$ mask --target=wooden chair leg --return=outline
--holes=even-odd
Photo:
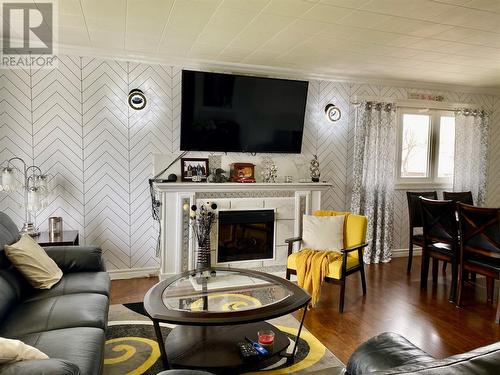
[[[427,284],[429,265],[429,261],[430,261],[429,257],[426,253],[424,249],[422,252],[421,277],[421,289],[425,289],[427,288]]]
[[[452,267],[452,277],[451,286],[450,290],[449,301],[453,303],[456,303],[456,296],[458,280],[458,262],[455,260],[453,260],[451,265]]]
[[[458,276],[459,278],[457,295],[456,304],[459,308],[461,305],[462,292],[464,281],[464,275],[463,262],[460,262]]]
[[[339,312],[342,313],[343,313],[344,306],[345,292],[345,279],[341,281],[340,285],[340,289],[339,308]]]
[[[495,321],[498,324],[500,324],[500,288],[499,291],[497,306],[497,309]]]
[[[365,274],[364,269],[364,265],[362,265],[360,272],[361,273],[361,277],[362,287],[363,295],[366,295],[367,293]]]
[[[433,258],[432,261],[433,261],[432,270],[432,280],[433,284],[436,284],[438,279],[438,277],[439,261],[437,258]]]
[[[286,272],[286,279],[289,280],[290,280],[290,274],[291,276],[290,271],[287,267]]]
[[[409,273],[410,275],[412,266],[413,250],[413,244],[411,240],[411,238],[409,242],[408,255],[407,272],[408,275]]]
[[[446,273],[447,263],[448,262],[443,261],[442,269],[442,273]]]
[[[494,280],[492,277],[488,277],[486,278],[487,282],[487,301],[488,303],[492,303],[493,302],[494,286]]]

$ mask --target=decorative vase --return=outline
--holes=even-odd
[[[202,269],[209,268],[211,265],[211,248],[210,237],[208,236],[201,244],[199,242],[198,246],[197,263],[196,269]]]
[[[310,174],[312,182],[319,182],[320,178],[319,161],[317,155],[313,155],[313,157],[310,163]]]

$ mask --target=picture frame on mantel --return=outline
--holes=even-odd
[[[186,182],[199,182],[206,181],[209,174],[209,158],[181,158],[181,181]]]

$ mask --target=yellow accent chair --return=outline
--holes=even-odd
[[[344,248],[341,250],[342,258],[334,261],[329,264],[329,269],[325,281],[330,283],[339,284],[340,288],[339,313],[342,313],[344,308],[345,286],[346,277],[356,272],[360,271],[362,285],[363,295],[366,295],[366,284],[363,257],[363,250],[368,244],[366,243],[367,217],[346,212],[329,211],[322,210],[312,213],[316,216],[337,216],[342,215],[346,216],[344,223]],[[287,263],[286,278],[290,281],[290,275],[296,275],[296,260],[298,252],[293,252],[294,244],[302,240],[301,236],[284,240],[288,245],[288,258]]]

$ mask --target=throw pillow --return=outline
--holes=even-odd
[[[344,222],[345,216],[324,216],[304,215],[303,218],[302,243],[302,248],[306,248],[315,250],[338,251],[343,248],[344,226]]]
[[[41,359],[48,359],[49,357],[41,351],[18,340],[9,339],[0,337],[0,364],[10,363],[15,362],[26,360]]]
[[[5,252],[8,258],[11,262],[29,282],[34,288],[41,289],[49,289],[59,281],[64,274],[54,261],[50,258],[42,247],[29,235],[26,234],[21,236],[19,241],[10,245],[5,245]]]

